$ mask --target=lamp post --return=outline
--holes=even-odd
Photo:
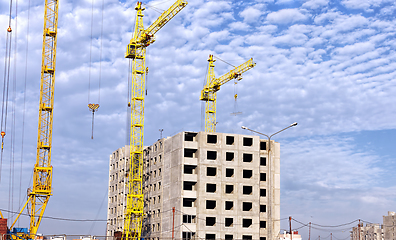
[[[269,174],[268,181],[269,190],[268,193],[268,202],[269,208],[267,209],[268,211],[268,220],[269,218],[268,224],[269,222],[267,238],[270,240],[274,240],[273,236],[272,235],[273,226],[272,209],[272,199],[273,195],[272,180],[272,170],[271,149],[271,137],[289,128],[293,127],[297,125],[297,122],[295,122],[293,123],[287,127],[280,130],[268,136],[267,134],[261,133],[243,126],[241,128],[245,130],[249,130],[250,131],[264,136],[267,137],[268,141],[268,147],[267,154]],[[261,181],[259,178],[259,189]],[[260,195],[259,193],[259,206],[260,204]],[[260,213],[259,211],[259,215],[260,217]],[[260,222],[260,218],[259,216],[259,220]]]

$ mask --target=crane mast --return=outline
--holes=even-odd
[[[39,111],[36,163],[34,167],[33,180],[33,185],[28,194],[28,199],[10,228],[14,226],[26,205],[30,205],[30,227],[28,233],[19,233],[18,236],[25,239],[34,239],[41,221],[49,199],[52,194],[52,170],[51,159],[52,137],[53,116],[54,96],[55,73],[56,57],[57,36],[58,14],[58,0],[45,0],[44,22],[42,52],[41,73],[40,96]],[[13,238],[17,238],[15,235]]]
[[[140,239],[142,230],[143,214],[144,205],[142,185],[143,181],[143,150],[144,128],[144,117],[145,79],[148,68],[146,68],[146,47],[155,42],[154,34],[159,30],[187,5],[187,1],[182,0],[178,0],[167,10],[161,14],[153,24],[145,30],[143,23],[143,12],[145,9],[139,1],[134,9],[137,11],[136,16],[134,34],[127,47],[125,57],[132,61],[130,72],[131,70],[132,81],[131,98],[128,104],[131,108],[130,143],[130,149],[129,168],[127,188],[128,190],[123,233],[126,239]]]
[[[215,67],[214,62],[216,61],[213,57],[213,55],[209,55],[208,61],[209,65],[206,84],[201,92],[200,100],[205,101],[205,132],[216,132],[216,105],[217,93],[220,89],[220,86],[228,82],[233,79],[238,80],[238,81],[242,79],[242,74],[252,68],[257,64],[254,63],[252,58],[218,78],[215,78],[214,67]]]

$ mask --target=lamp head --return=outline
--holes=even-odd
[[[291,126],[295,126],[299,123],[295,122],[291,124]]]
[[[241,126],[241,128],[247,130],[248,128],[244,126]]]

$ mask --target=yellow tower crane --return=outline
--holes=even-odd
[[[49,199],[52,194],[52,171],[51,158],[52,136],[53,111],[54,101],[55,68],[56,62],[57,31],[58,19],[58,0],[45,0],[44,21],[41,72],[40,97],[39,109],[38,132],[36,163],[34,167],[33,180],[33,186],[28,192],[28,199],[11,226],[11,230],[13,239],[34,239],[41,221]],[[30,213],[30,226],[29,231],[18,228],[12,229],[27,205],[29,205]]]
[[[181,0],[177,0],[170,8],[164,12],[146,29],[144,29],[143,22],[143,12],[145,9],[139,1],[135,8],[137,12],[136,16],[134,34],[127,47],[125,57],[132,61],[130,72],[131,70],[132,81],[131,98],[128,105],[131,107],[130,144],[130,153],[129,170],[127,188],[129,191],[127,197],[127,207],[126,205],[123,233],[126,239],[140,239],[142,230],[143,214],[144,203],[142,186],[143,178],[143,148],[144,126],[144,107],[145,85],[145,79],[148,68],[146,68],[146,48],[155,41],[154,34],[159,30],[187,5],[187,1]]]
[[[220,89],[220,86],[234,79],[240,81],[242,78],[242,74],[252,68],[257,64],[254,63],[252,58],[218,78],[215,78],[214,67],[215,67],[214,62],[216,61],[213,57],[213,55],[209,55],[209,60],[208,58],[209,65],[206,84],[201,92],[200,100],[205,101],[205,132],[216,132],[216,103],[217,93]]]

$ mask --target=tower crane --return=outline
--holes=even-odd
[[[205,132],[216,132],[216,105],[217,91],[219,91],[221,86],[226,83],[233,79],[239,81],[242,79],[242,73],[247,71],[254,67],[257,63],[254,63],[252,58],[218,78],[215,78],[214,67],[215,67],[214,62],[216,61],[213,56],[214,55],[209,55],[209,60],[208,58],[209,65],[206,84],[201,91],[200,101],[205,101]]]
[[[52,194],[52,170],[51,159],[52,137],[53,114],[54,98],[55,71],[56,59],[57,34],[58,16],[58,0],[45,0],[44,21],[41,69],[40,99],[39,108],[38,133],[36,160],[34,167],[33,178],[33,186],[28,191],[28,198],[26,202],[13,223],[10,227],[13,239],[34,239],[40,224],[49,199]],[[13,228],[23,211],[28,204],[30,211],[30,226],[29,231],[19,228]]]
[[[158,31],[189,3],[184,0],[177,0],[170,8],[164,12],[146,29],[144,29],[143,22],[143,12],[145,9],[139,1],[134,9],[137,10],[135,22],[134,34],[127,47],[125,57],[132,61],[130,72],[131,70],[132,81],[131,98],[128,106],[131,106],[130,145],[130,154],[129,171],[127,185],[128,183],[127,205],[124,213],[125,217],[123,229],[123,234],[126,239],[140,239],[142,230],[143,214],[144,203],[142,186],[143,178],[143,148],[144,126],[144,110],[145,88],[145,79],[148,69],[146,66],[146,48],[155,41],[154,35]]]

